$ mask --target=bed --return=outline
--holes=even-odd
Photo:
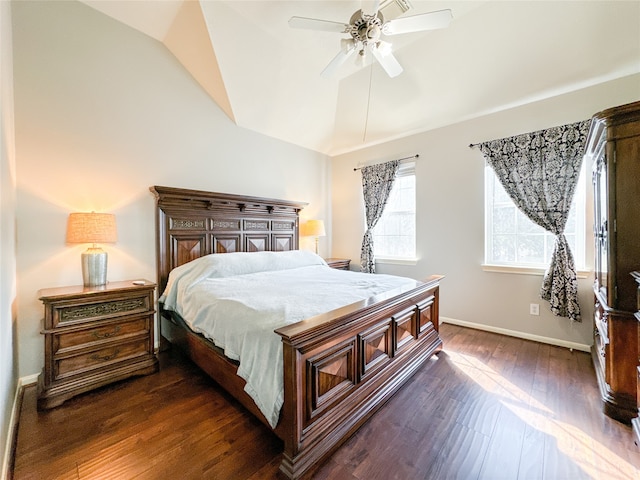
[[[239,376],[244,370],[237,358],[225,356],[223,348],[197,328],[189,327],[181,312],[163,296],[159,304],[161,348],[168,342],[181,350],[283,440],[284,446],[280,471],[284,477],[292,479],[306,478],[408,380],[414,372],[443,347],[438,334],[438,305],[440,276],[434,276],[422,282],[407,279],[388,288],[326,312],[317,310],[310,316],[278,326],[270,334],[277,338],[282,369],[282,403],[276,418],[252,397],[251,381]],[[157,262],[159,292],[164,293],[170,278],[177,278],[177,273],[193,266],[215,264],[243,265],[246,258],[259,263],[275,261],[286,264],[284,275],[293,275],[292,269],[308,268],[328,276],[325,283],[339,280],[333,275],[365,275],[354,272],[332,271],[318,256],[298,250],[299,214],[305,203],[157,186],[150,188],[156,198]],[[243,288],[272,297],[278,304],[277,294],[257,283],[243,284]],[[227,289],[227,295],[233,295],[237,287],[229,280],[222,278],[222,284],[211,283],[211,290]],[[264,272],[262,265],[254,274],[276,278],[276,271]],[[300,288],[285,288],[287,294]],[[231,254],[223,258],[212,254]],[[277,280],[278,285],[287,285],[283,280]]]

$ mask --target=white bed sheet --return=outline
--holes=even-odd
[[[283,359],[281,338],[273,331],[278,328],[370,297],[396,288],[415,286],[415,280],[396,276],[341,271],[330,268],[321,258],[314,255],[311,262],[287,262],[282,270],[266,271],[219,277],[219,272],[209,277],[203,265],[193,265],[171,279],[161,300],[167,310],[175,310],[194,331],[202,334],[223,350],[226,356],[239,362],[238,374],[246,381],[245,391],[251,396],[272,427],[276,427],[283,402]]]

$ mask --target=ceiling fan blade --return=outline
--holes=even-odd
[[[391,20],[385,23],[382,30],[385,35],[394,35],[422,31],[444,28],[448,26],[452,18],[451,10],[448,9]]]
[[[381,51],[381,49],[374,46],[370,49],[373,55],[383,68],[389,76],[389,77],[393,78],[397,76],[403,72],[403,68],[389,49],[384,49],[387,51]]]
[[[349,25],[343,23],[318,19],[299,17],[293,16],[288,22],[291,28],[309,29],[311,30],[326,31],[340,33],[345,33],[348,31]]]
[[[331,77],[339,68],[356,50],[355,46],[352,48],[344,49],[339,51],[338,53],[325,68],[320,75],[325,78]]]
[[[380,4],[380,0],[363,0],[362,3],[362,12],[368,15],[372,15],[377,14]]]

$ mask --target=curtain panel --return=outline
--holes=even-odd
[[[519,209],[532,221],[557,236],[550,265],[545,274],[540,294],[541,298],[549,302],[551,311],[558,316],[567,317],[574,321],[580,321],[577,278],[574,262],[564,231],[581,168],[590,121],[586,120],[571,124],[486,142],[478,145],[488,164],[492,167],[505,190]]]
[[[400,163],[400,159],[388,162],[364,167],[361,169],[366,221],[366,231],[363,239],[361,251],[361,267],[363,272],[370,273],[375,273],[375,261],[373,251],[373,240],[372,231],[378,221],[381,217],[393,186]]]

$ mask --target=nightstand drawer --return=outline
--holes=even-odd
[[[147,312],[153,309],[153,295],[145,294],[133,296],[129,295],[107,301],[98,301],[93,302],[55,305],[52,311],[52,320],[54,328],[59,327],[87,322],[93,322],[101,319]]]
[[[99,368],[109,366],[121,362],[133,359],[137,357],[147,355],[150,348],[148,335],[129,342],[111,344],[99,349],[72,356],[56,358],[54,361],[54,379],[56,380],[73,375],[77,375],[87,373]]]
[[[105,325],[87,329],[73,331],[66,333],[53,334],[53,347],[52,349],[54,353],[62,353],[68,350],[110,340],[115,340],[144,332],[145,333],[149,331],[150,319],[149,315],[144,317],[135,317],[129,320],[123,320],[116,323],[112,322]]]

